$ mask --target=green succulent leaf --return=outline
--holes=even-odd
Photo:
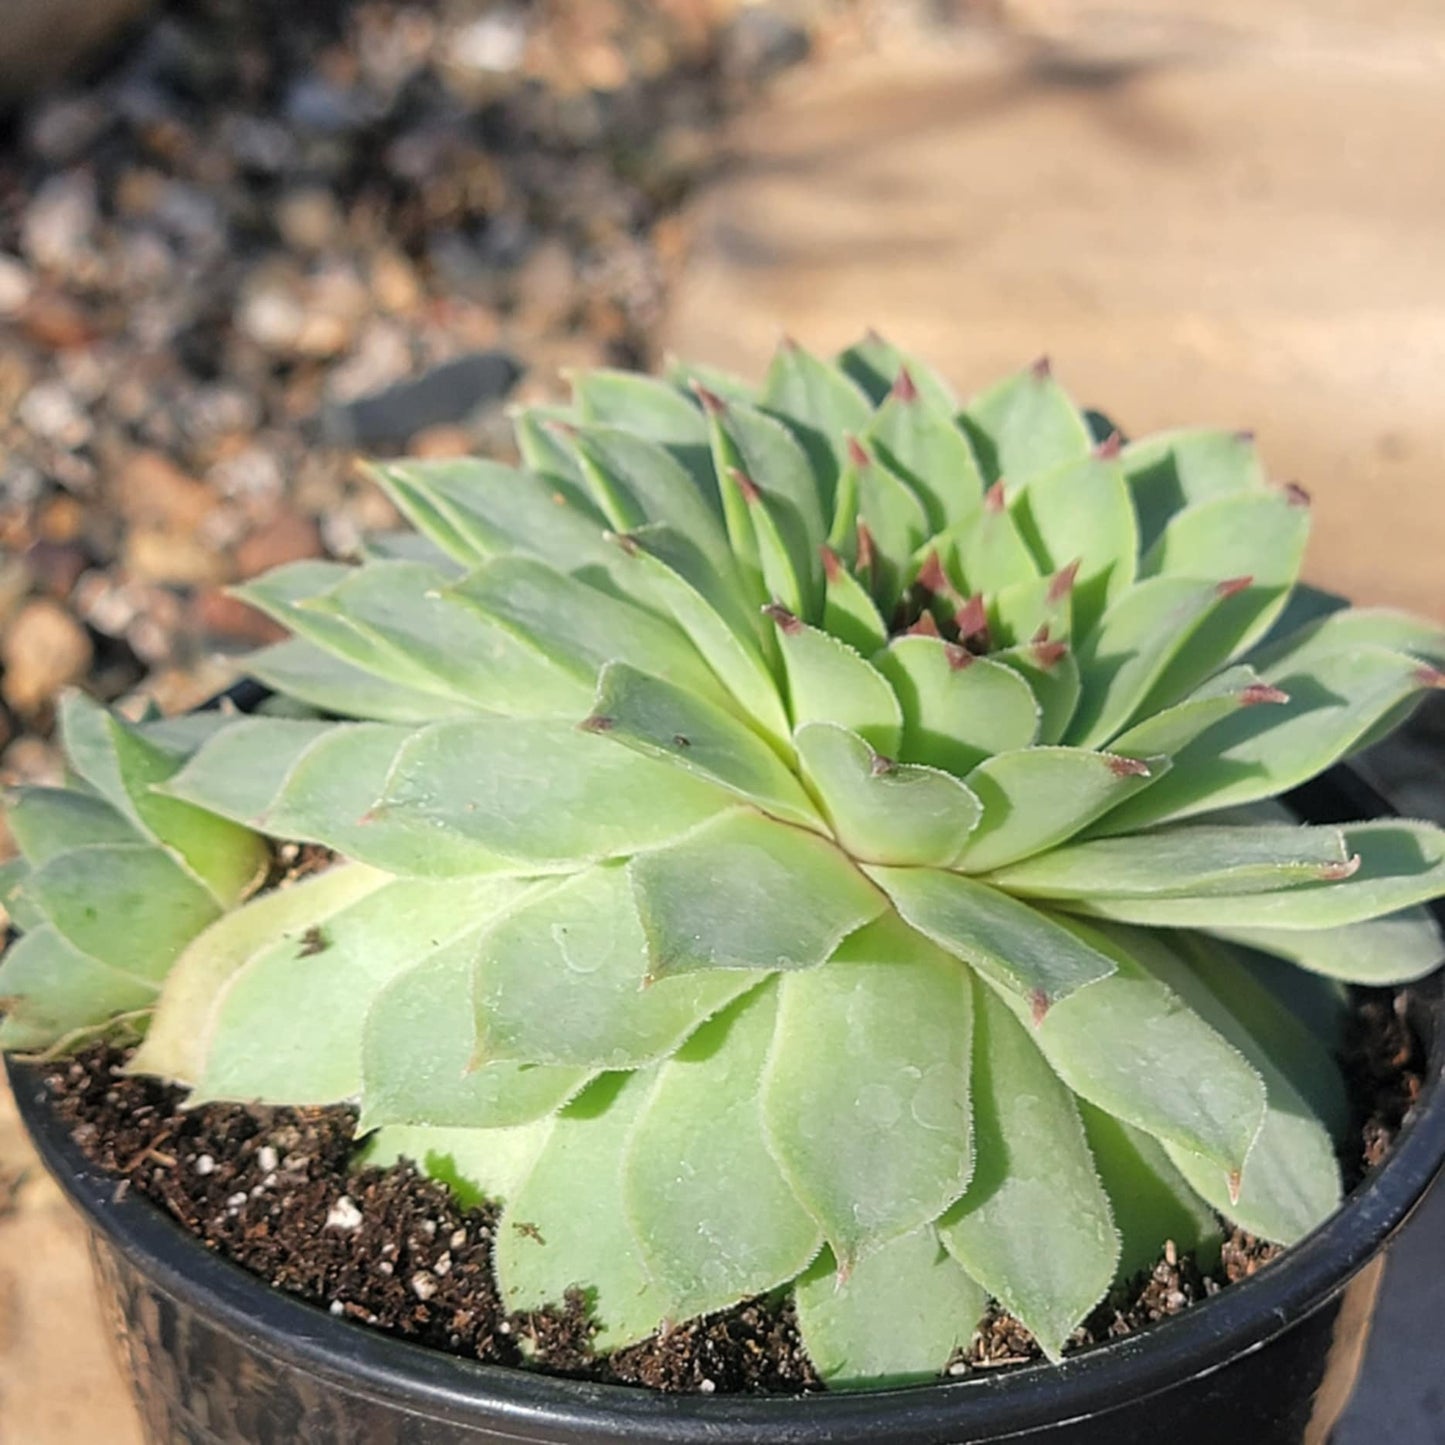
[[[939,1237],[965,1270],[1031,1331],[1049,1358],[1057,1360],[1074,1329],[1104,1295],[1113,1279],[1120,1250],[1108,1200],[1098,1178],[1072,1097],[1011,1011],[986,988],[979,990],[973,1081],[976,1134],[974,1176],[961,1200],[939,1222]]]
[[[1339,828],[1278,825],[1235,826],[1203,824],[1182,826],[1131,836],[1069,844],[994,871],[989,881],[1017,896],[1086,901],[1096,897],[1184,899],[1199,909],[1212,909],[1211,900],[1221,895],[1268,894],[1325,879],[1349,878],[1357,865]]]
[[[646,941],[647,975],[661,980],[671,974],[723,970],[797,970],[821,965],[845,937],[870,921],[886,907],[886,900],[843,853],[826,840],[745,809],[724,813],[675,844],[637,855],[628,866]]]
[[[982,818],[957,860],[957,867],[972,874],[1009,866],[1065,842],[1168,770],[1167,757],[1141,758],[1074,748],[1040,746],[1000,753],[983,761],[967,775],[967,783],[983,807]]]
[[[511,1194],[496,1236],[495,1260],[503,1301],[513,1311],[561,1305],[570,1288],[582,1290],[595,1325],[594,1348],[603,1354],[648,1336],[674,1315],[675,1297],[653,1280],[627,1212],[623,1161],[628,1141],[647,1108],[653,1079],[647,1072],[604,1076],[557,1116],[527,1176]]]
[[[1427,976],[1445,961],[1445,937],[1428,909],[1417,905],[1355,924],[1315,928],[1235,927],[1219,921],[1208,926],[1207,931],[1218,937],[1289,960],[1317,974],[1367,985],[1402,985]]]
[[[1172,517],[1189,507],[1266,487],[1266,475],[1251,433],[1212,429],[1183,429],[1161,433],[1132,442],[1124,447],[1119,456],[1132,493],[1139,520],[1142,550],[1151,548]]]
[[[886,644],[887,628],[872,597],[831,548],[824,548],[825,581],[823,629],[864,656],[870,656]]]
[[[903,479],[859,445],[853,446],[838,485],[839,506],[828,544],[856,567],[863,584],[884,614],[891,612],[901,592],[913,556],[929,535],[929,523],[924,504]]]
[[[945,550],[951,552],[953,569],[963,580],[971,594],[991,594],[1010,586],[1038,579],[1039,567],[1014,517],[1005,507],[1003,489],[995,483],[978,510],[939,539]]]
[[[799,1327],[811,1361],[825,1383],[833,1389],[874,1389],[922,1382],[939,1373],[955,1352],[967,1345],[988,1301],[984,1290],[953,1260],[929,1225],[887,1243],[857,1264],[845,1280],[828,1250],[799,1278],[795,1290]]]
[[[936,869],[869,866],[863,870],[888,894],[900,914],[909,924],[1011,996],[1025,1012],[1041,1018],[1057,1003],[1092,987],[1113,973],[1115,962],[1070,928],[1064,927],[1040,911],[970,878]]]
[[[776,1028],[761,1087],[764,1126],[772,1154],[802,1204],[816,1220],[845,1277],[869,1253],[933,1220],[962,1193],[973,1171],[969,1078],[973,1014],[972,986],[967,970],[889,914],[844,942],[825,967],[789,974],[779,981]]]
[[[819,359],[792,341],[786,341],[778,347],[758,398],[760,407],[792,429],[808,454],[825,503],[831,503],[832,484],[846,461],[845,437],[862,433],[870,423],[873,409],[867,394],[843,372]],[[747,400],[735,395],[731,400]]]
[[[526,1180],[552,1130],[554,1119],[550,1117],[529,1124],[508,1128],[465,1128],[395,1125],[378,1128],[363,1141],[355,1158],[357,1167],[385,1168],[409,1160],[427,1175],[447,1185],[462,1208],[470,1208],[486,1202],[507,1203]]]
[[[1067,732],[1081,693],[1081,673],[1075,656],[1066,644],[1041,640],[992,652],[988,659],[1014,671],[1027,683],[1039,706],[1038,742],[1040,746],[1056,746]]]
[[[471,987],[477,964],[477,947],[469,945],[443,950],[395,977],[376,997],[367,1014],[362,1039],[362,1107],[359,1128],[364,1131],[380,1126],[417,1125],[488,1130],[527,1124],[550,1115],[580,1091],[594,1075],[590,1068],[506,1061],[480,1062]]]
[[[1134,756],[1177,753],[1215,724],[1241,708],[1263,705],[1278,705],[1288,701],[1287,695],[1265,683],[1251,666],[1237,666],[1217,674],[1183,700],[1145,718],[1116,737],[1111,745],[1118,751]]]
[[[735,717],[706,700],[623,663],[611,663],[602,670],[589,727],[597,736],[653,759],[675,764],[675,771],[705,779],[787,821],[821,831],[823,826],[814,806],[792,772],[766,742]]]
[[[761,1113],[760,1080],[772,1042],[777,1009],[777,988],[765,983],[708,1024],[658,1070],[652,1093],[631,1133],[623,1164],[625,1208],[650,1276],[672,1301],[673,1319],[708,1313],[793,1280],[815,1256],[822,1242],[818,1227],[796,1198],[768,1149]]]
[[[931,532],[939,532],[979,512],[985,486],[970,444],[953,421],[951,410],[933,403],[918,389],[905,366],[867,428],[866,442],[886,467],[903,479],[923,504]]]
[[[1011,492],[1027,480],[1089,455],[1094,443],[1087,422],[1052,376],[1046,359],[1041,361],[986,390],[970,402],[960,419],[977,454],[987,482],[1005,478]]]
[[[982,813],[980,800],[954,775],[918,765],[895,763],[877,753],[860,735],[832,723],[810,723],[798,730],[796,741],[803,772],[822,803],[839,842],[852,857],[866,862],[947,867],[960,856]]]
[[[1108,1197],[1121,1248],[1117,1276],[1126,1281],[1155,1266],[1168,1244],[1173,1244],[1178,1256],[1193,1255],[1201,1270],[1211,1270],[1218,1259],[1223,1236],[1218,1218],[1189,1185],[1158,1140],[1080,1099],[1078,1105],[1091,1155]]]
[[[1031,746],[1037,738],[1041,708],[1027,683],[1014,670],[984,658],[976,658],[961,646],[932,637],[910,636],[893,640],[872,662],[891,684],[903,708],[902,761],[929,765],[963,775],[989,755]]]
[[[59,787],[19,786],[6,797],[6,820],[10,835],[22,856],[34,868],[71,849],[89,845],[137,843],[144,840],[133,823],[99,797]]]
[[[1294,628],[1285,627],[1289,617],[1281,618],[1277,637],[1272,636],[1250,654],[1250,662],[1260,669],[1275,669],[1283,664],[1302,665],[1335,652],[1348,652],[1359,647],[1382,648],[1390,651],[1409,654],[1441,667],[1445,665],[1445,627],[1387,608],[1362,608],[1332,611]]]
[[[838,358],[839,369],[857,384],[875,406],[883,404],[896,382],[900,373],[906,369],[915,388],[933,406],[947,412],[956,410],[957,399],[953,389],[937,370],[920,358],[896,347],[875,333],[870,333],[863,340],[844,351]]]

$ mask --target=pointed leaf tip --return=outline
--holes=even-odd
[[[1006,487],[1005,480],[1001,477],[987,489],[983,499],[983,506],[985,511],[996,514],[1004,511],[1006,507]]]
[[[859,568],[871,574],[875,566],[877,553],[872,533],[866,523],[860,519],[857,524],[857,560]]]
[[[1038,1028],[1044,1021],[1050,1009],[1052,1001],[1046,990],[1041,987],[1037,987],[1031,991],[1029,998],[1031,1020],[1034,1027]]]
[[[968,638],[986,632],[988,624],[986,604],[982,594],[975,594],[968,598],[955,614],[955,623],[961,637]]]
[[[616,719],[610,715],[600,714],[593,714],[582,720],[578,725],[579,729],[583,731],[598,734],[604,734],[612,730],[616,725]]]
[[[1414,676],[1422,687],[1434,689],[1445,689],[1445,671],[1429,665],[1423,665],[1415,671]]]
[[[802,630],[803,624],[792,612],[777,602],[771,602],[761,607],[761,612],[776,624],[783,633],[794,636]]]
[[[1354,854],[1341,861],[1324,864],[1318,870],[1318,876],[1321,880],[1333,882],[1342,881],[1354,875],[1360,868],[1362,860],[1361,855]]]
[[[1289,694],[1276,687],[1262,683],[1246,686],[1236,697],[1240,707],[1248,707],[1266,704],[1282,704],[1290,702]]]
[[[1226,1179],[1228,1194],[1231,1204],[1238,1204],[1240,1198],[1242,1185],[1242,1175],[1240,1170],[1233,1170],[1228,1173]]]
[[[1059,664],[1069,651],[1068,643],[1060,641],[1050,641],[1046,638],[1031,643],[1031,654],[1038,666],[1047,672]]]
[[[870,762],[870,772],[872,776],[877,777],[889,776],[896,773],[898,765],[895,760],[881,753],[874,753]]]
[[[1076,559],[1055,573],[1051,580],[1047,594],[1047,604],[1051,606],[1056,605],[1071,593],[1075,585],[1083,559]]]
[[[930,550],[915,579],[917,585],[932,593],[950,593],[954,590],[944,571],[937,549]]]
[[[1141,760],[1121,755],[1107,755],[1107,763],[1110,770],[1114,775],[1121,778],[1132,777],[1147,777],[1151,775],[1151,768]]]
[[[1096,446],[1094,454],[1099,460],[1112,460],[1118,457],[1122,448],[1122,435],[1118,430],[1114,430],[1101,442]]]
[[[945,653],[950,670],[954,672],[962,671],[973,665],[977,660],[974,655],[965,648],[956,644],[946,643],[944,647]]]
[[[903,367],[899,370],[892,389],[892,396],[899,401],[906,404],[916,401],[919,394],[915,383],[907,367]]]
[[[936,620],[930,612],[924,612],[918,619],[906,629],[907,635],[922,636],[936,638],[941,636]]]
[[[1311,494],[1296,482],[1291,481],[1284,484],[1281,488],[1291,506],[1309,508],[1312,502]]]
[[[825,544],[820,544],[819,551],[823,566],[826,580],[830,583],[837,583],[842,575],[844,570],[841,559],[833,549]]]
[[[1252,575],[1244,575],[1223,580],[1216,586],[1216,593],[1221,598],[1228,598],[1244,591],[1253,585],[1254,579]]]
[[[1037,381],[1046,381],[1052,376],[1052,364],[1048,355],[1044,354],[1035,359],[1028,368],[1030,375]]]
[[[761,498],[761,492],[752,479],[739,469],[729,467],[728,475],[738,487],[745,501],[750,505],[758,503]]]
[[[691,383],[692,390],[706,413],[710,415],[717,416],[725,414],[727,410],[727,403],[723,398],[695,379]]]
[[[1253,429],[1245,428],[1235,430],[1233,434],[1235,440],[1243,445],[1253,445],[1256,439],[1256,434]]]
[[[849,435],[846,439],[846,444],[849,462],[856,468],[865,469],[872,466],[872,457],[856,436]]]

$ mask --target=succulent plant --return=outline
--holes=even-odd
[[[115,1013],[155,1007],[132,1067],[188,1084],[194,1101],[358,1102],[370,1158],[406,1156],[505,1204],[495,1261],[507,1303],[528,1310],[583,1290],[602,1352],[764,1292],[792,1289],[806,1346],[824,1379],[846,1386],[928,1377],[968,1340],[990,1297],[1023,1321],[1052,1359],[1114,1282],[1153,1262],[1166,1239],[1208,1256],[1225,1220],[1285,1244],[1309,1232],[1340,1200],[1336,1141],[1350,1112],[1333,1049],[1345,982],[1403,982],[1435,967],[1442,944],[1424,903],[1445,892],[1445,834],[1416,821],[1305,827],[1273,798],[1386,733],[1443,674],[1445,631],[1391,611],[1359,610],[1297,582],[1310,516],[1303,492],[1269,483],[1248,435],[1197,429],[1125,443],[1036,365],[960,407],[934,371],[872,336],[830,365],[787,343],[759,389],[707,373],[578,375],[573,405],[518,416],[522,470],[483,460],[387,463],[374,474],[417,530],[376,540],[362,564],[292,563],[241,590],[295,634],[249,664],[285,701],[266,715],[127,726],[75,701],[65,717],[75,790],[18,797],[11,914],[26,933],[3,967],[7,1045],[38,1047]],[[334,849],[335,866],[230,908],[255,871],[254,833]]]

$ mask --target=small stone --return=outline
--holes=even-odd
[[[277,202],[275,217],[277,228],[283,240],[295,250],[303,252],[320,252],[332,245],[344,229],[344,218],[331,192],[318,186],[290,191]]]
[[[278,1152],[274,1147],[267,1145],[262,1147],[257,1151],[256,1160],[257,1166],[263,1174],[270,1174],[278,1168],[279,1162]]]
[[[34,434],[64,449],[71,450],[84,446],[92,436],[92,425],[70,390],[61,381],[44,381],[32,387],[21,400],[17,414],[21,423]]]
[[[227,1208],[233,1212],[237,1212],[247,1204],[249,1197],[245,1191],[240,1191],[229,1196],[227,1200]]]
[[[471,431],[461,426],[445,424],[424,429],[409,439],[405,450],[409,456],[422,459],[464,458],[475,454],[478,450],[476,439]]]
[[[415,269],[407,258],[398,251],[387,249],[378,252],[372,259],[370,269],[370,282],[373,298],[382,310],[395,314],[406,314],[415,310],[423,298],[424,293]]]
[[[120,470],[115,483],[115,501],[123,517],[133,526],[148,525],[175,530],[191,530],[199,527],[217,505],[217,500],[203,483],[185,473],[162,453],[148,450],[135,453]]]
[[[216,1162],[213,1156],[209,1154],[200,1154],[194,1162],[194,1169],[197,1174],[203,1176],[208,1176],[213,1173],[216,1167]]]
[[[703,1377],[699,1382],[698,1386],[699,1392],[705,1395],[710,1395],[715,1393],[717,1387],[715,1381],[708,1377]]]
[[[26,307],[34,291],[34,283],[30,272],[18,258],[0,253],[0,318],[10,319],[19,315]]]
[[[0,662],[4,668],[3,683],[0,687],[7,702],[22,713],[32,713],[48,702],[64,687],[83,678],[93,659],[93,646],[85,630],[65,608],[52,599],[42,598],[28,603],[13,620],[0,641]]]
[[[364,1220],[361,1211],[349,1196],[343,1195],[331,1206],[326,1219],[326,1227],[347,1231],[353,1231],[359,1228]]]
[[[79,94],[59,95],[45,100],[35,107],[27,120],[25,138],[29,149],[42,160],[53,166],[64,166],[80,159],[111,122],[111,115],[100,96],[92,91]]]
[[[437,1259],[433,1266],[434,1274],[444,1278],[450,1271],[452,1267],[452,1258],[449,1251],[444,1251]]]
[[[570,319],[577,302],[576,273],[570,250],[560,238],[549,238],[535,248],[514,276],[516,319],[522,329],[543,334],[563,327]]]
[[[230,570],[225,557],[192,532],[149,526],[136,526],[126,535],[122,561],[128,576],[134,581],[193,587],[219,583],[226,580]]]
[[[100,219],[95,181],[86,171],[74,170],[53,175],[42,184],[30,202],[22,222],[21,236],[24,252],[37,266],[68,276],[83,270],[92,258],[92,237]]]
[[[410,1278],[409,1285],[416,1297],[423,1302],[431,1300],[438,1292],[439,1284],[435,1275],[428,1271],[419,1271]]]
[[[316,522],[288,508],[283,508],[269,523],[253,532],[242,541],[235,552],[237,570],[241,579],[250,578],[287,563],[316,557],[322,554],[322,541]]]
[[[292,352],[306,322],[305,308],[299,288],[277,277],[263,276],[250,284],[239,299],[235,314],[236,323],[242,332],[265,351],[273,354],[286,355]]]
[[[518,69],[525,58],[528,38],[525,18],[520,12],[499,8],[457,29],[450,38],[445,58],[452,64],[464,70],[493,74],[506,74]]]
[[[329,1314],[334,1317],[340,1317],[344,1316],[346,1312],[344,1303],[341,1299],[336,1299],[331,1302],[328,1308]]]
[[[264,613],[217,587],[208,587],[198,591],[193,602],[191,616],[193,626],[206,637],[247,647],[260,647],[283,640],[288,634],[287,630]]]

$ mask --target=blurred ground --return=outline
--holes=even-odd
[[[1445,13],[1431,0],[1217,0],[1119,0],[518,0],[172,0],[87,84],[32,100],[0,141],[0,782],[54,776],[50,705],[58,687],[77,680],[111,701],[147,694],[180,709],[224,684],[269,626],[223,594],[225,585],[297,555],[344,555],[391,511],[352,471],[356,450],[432,454],[505,447],[504,401],[549,394],[559,365],[654,362],[665,345],[699,359],[755,370],[784,328],[823,350],[871,322],[931,356],[964,390],[1049,349],[1063,379],[1134,432],[1188,420],[1254,426],[1277,475],[1302,481],[1316,496],[1314,575],[1356,595],[1445,616],[1440,378],[1445,360]],[[0,1096],[0,1441],[42,1445],[137,1441],[94,1311],[80,1239]],[[1442,1228],[1438,1195],[1388,1276],[1364,1387],[1371,1414],[1347,1418],[1339,1440],[1445,1441],[1419,1380],[1438,1375]],[[1417,745],[1378,759],[1378,770],[1417,813],[1439,812],[1445,718],[1436,707]]]

